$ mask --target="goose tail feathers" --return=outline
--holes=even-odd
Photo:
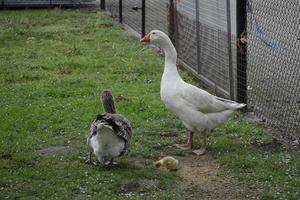
[[[234,108],[238,109],[242,108],[246,106],[246,104],[240,103],[233,103],[231,104]]]
[[[224,102],[225,103],[229,104],[231,108],[232,107],[234,109],[238,109],[242,108],[246,106],[246,104],[242,103],[238,103],[234,101],[226,99],[219,97],[214,97],[217,99]]]

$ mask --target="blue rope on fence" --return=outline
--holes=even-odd
[[[275,49],[284,49],[286,48],[282,48],[278,43],[272,42],[268,35],[264,32],[262,27],[260,26],[258,21],[254,13],[254,11],[252,5],[252,0],[248,0],[246,6],[247,4],[247,13],[250,13],[252,21],[249,22],[252,24],[254,23],[256,37],[262,41],[267,47]]]

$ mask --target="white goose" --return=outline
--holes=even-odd
[[[185,82],[178,73],[176,64],[177,60],[177,54],[176,50],[168,36],[160,30],[153,30],[140,40],[142,43],[150,43],[159,46],[164,51],[165,57],[165,61],[164,70],[161,81],[160,92],[161,98],[168,109],[175,113],[178,118],[182,121],[184,125],[190,132],[189,138],[186,144],[174,144],[175,147],[185,150],[192,148],[194,133],[200,133],[200,148],[193,151],[196,155],[201,155],[205,154],[207,145],[206,144],[206,134],[229,118],[230,114],[235,110],[244,107],[246,104],[241,104],[225,99],[217,97],[203,90]]]

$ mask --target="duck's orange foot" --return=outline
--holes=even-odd
[[[192,145],[188,144],[174,144],[173,146],[182,150],[190,150],[192,147]]]
[[[206,148],[199,148],[201,149],[194,150],[193,153],[199,156],[201,156],[205,154],[206,152]]]

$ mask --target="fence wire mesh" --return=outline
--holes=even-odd
[[[299,41],[297,41],[297,34],[299,33],[300,3],[298,0],[275,1],[269,0],[257,0],[255,1],[249,0],[247,5],[248,13],[248,21],[247,25],[248,33],[248,61],[247,70],[248,92],[248,105],[263,119],[270,125],[280,131],[283,138],[296,142],[300,140],[300,48]]]
[[[179,54],[180,61],[188,65],[201,80],[206,82],[217,91],[226,96],[230,96],[230,88],[229,69],[234,66],[229,66],[229,57],[228,46],[232,43],[228,41],[227,34],[226,1],[212,0],[206,0],[198,1],[199,5],[196,6],[196,0],[187,0],[185,1],[181,1],[177,5],[177,35],[178,43],[177,47]]]
[[[106,1],[106,8],[110,13],[111,17],[115,18],[119,18],[119,1],[117,0],[108,0],[110,1]]]
[[[176,31],[176,47],[178,52],[178,56],[179,62],[185,66],[190,68],[196,75],[198,70],[197,59],[197,38],[196,23],[195,16],[187,15],[185,12],[188,8],[191,13],[195,13],[195,9],[193,5],[187,5],[183,4],[182,8],[177,10],[176,23],[177,26]]]
[[[170,0],[153,0],[149,1],[146,1],[146,33],[151,31],[152,30],[160,30],[166,33],[168,33],[168,15],[170,15],[169,11],[168,13],[169,4]]]
[[[146,18],[145,23],[146,32],[155,29],[159,29],[169,34],[176,46],[180,63],[191,71],[200,79],[205,82],[217,92],[228,97],[235,93],[234,98],[243,101],[247,101],[248,107],[269,125],[280,132],[279,136],[288,140],[290,144],[299,142],[300,138],[300,45],[299,36],[300,2],[296,0],[277,1],[269,0],[247,0],[247,31],[236,37],[237,27],[236,20],[237,14],[236,5],[237,1],[233,0],[161,0],[146,1],[145,14]],[[123,16],[123,22],[131,27],[139,33],[142,33],[142,15],[141,10],[142,0],[124,0],[122,4]],[[113,13],[119,12],[119,0],[107,0],[107,9]],[[120,17],[115,13],[114,17]],[[138,8],[133,11],[133,7]]]
[[[123,22],[128,25],[137,32],[141,34],[142,20],[141,21],[142,11],[142,1],[140,0],[124,0],[123,3]]]

